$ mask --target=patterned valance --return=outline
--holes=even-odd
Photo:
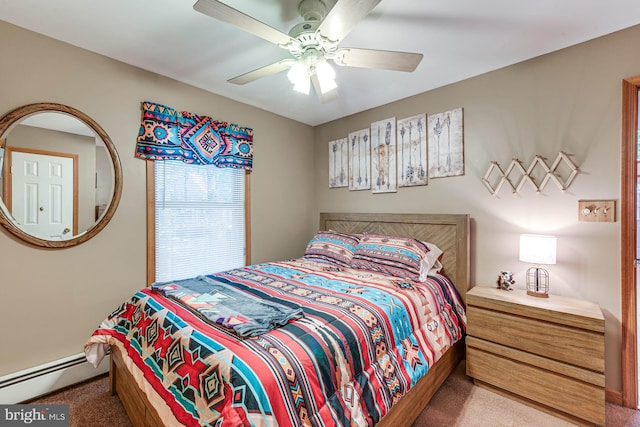
[[[169,107],[151,102],[144,102],[142,120],[137,141],[136,156],[143,159],[160,160],[180,160],[190,164],[213,165],[220,167],[240,168],[248,170],[252,170],[253,140],[253,129],[243,127],[204,116],[200,116],[187,112],[179,112]]]

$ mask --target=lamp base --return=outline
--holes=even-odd
[[[536,297],[544,298],[548,298],[549,286],[549,277],[548,273],[545,269],[538,267],[532,267],[527,270],[526,275],[526,290],[528,295]]]
[[[542,293],[529,290],[526,291],[527,295],[528,295],[541,298],[548,298],[550,294],[546,293]]]

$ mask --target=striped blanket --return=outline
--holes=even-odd
[[[424,283],[359,270],[333,267],[323,263],[299,259],[250,266],[208,276],[234,286],[237,290],[286,305],[303,306],[305,316],[254,338],[240,339],[226,327],[213,325],[179,303],[147,288],[140,291],[114,311],[94,333],[85,346],[88,360],[97,366],[107,345],[119,346],[129,357],[130,370],[168,425],[255,426],[370,426],[379,421],[390,409],[464,333],[465,311],[453,284],[445,276],[432,276]]]

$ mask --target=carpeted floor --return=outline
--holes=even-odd
[[[564,421],[476,386],[465,374],[464,360],[446,381],[412,427],[522,427],[526,426],[537,427],[561,427],[573,425]],[[117,396],[110,396],[108,377],[103,376],[31,402],[38,404],[70,404],[70,427],[125,427],[132,426]],[[640,412],[607,403],[606,412],[606,425],[613,427],[625,427],[640,426]]]
[[[575,426],[573,424],[509,399],[485,389],[474,385],[471,379],[465,375],[465,363],[463,360],[438,391],[429,404],[416,421],[412,427],[520,427],[524,426],[539,427],[556,427]],[[640,412],[607,403],[606,408],[606,426],[617,427],[627,427],[640,426]]]
[[[75,386],[70,387],[30,402],[34,404],[69,404],[70,427],[131,427],[132,425],[120,401],[118,396],[111,396],[109,389],[109,377],[104,375]]]

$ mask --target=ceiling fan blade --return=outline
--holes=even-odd
[[[295,62],[294,60],[290,59],[286,59],[267,66],[262,67],[233,78],[228,80],[228,82],[239,85],[243,85],[254,81],[258,79],[284,71],[291,67]]]
[[[192,7],[197,11],[209,16],[237,27],[249,33],[283,47],[291,43],[296,43],[296,40],[284,33],[233,8],[217,0],[198,0]]]
[[[333,58],[334,62],[339,65],[353,67],[381,69],[410,72],[414,71],[423,58],[423,54],[391,51],[351,48],[342,48],[337,51]]]
[[[381,0],[338,0],[322,22],[317,31],[323,36],[334,42],[338,42],[344,38],[352,29],[355,25],[363,19]]]
[[[320,86],[319,80],[315,74],[311,78],[312,83],[315,91],[322,104],[328,103],[338,97],[338,92],[337,87],[325,93],[322,93]]]

